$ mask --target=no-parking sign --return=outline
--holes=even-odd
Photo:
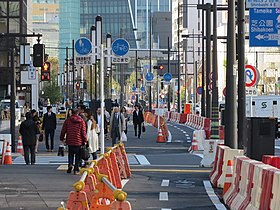
[[[245,79],[246,87],[250,87],[255,86],[259,79],[259,74],[257,70],[254,66],[250,65],[247,64],[245,67]]]

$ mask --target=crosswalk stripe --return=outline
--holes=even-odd
[[[161,186],[165,187],[169,186],[169,180],[162,180]]]
[[[135,156],[138,161],[140,165],[152,165],[150,163],[144,155],[135,155]]]
[[[168,192],[160,192],[159,195],[159,200],[162,201],[168,201]]]

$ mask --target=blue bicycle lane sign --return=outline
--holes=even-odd
[[[112,49],[113,53],[117,56],[123,56],[127,54],[129,50],[130,47],[128,42],[124,39],[121,38],[117,39],[112,43]]]

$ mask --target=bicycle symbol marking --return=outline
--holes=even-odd
[[[121,44],[117,43],[116,46],[113,47],[113,51],[117,51],[126,52],[128,51],[128,47],[123,44]]]

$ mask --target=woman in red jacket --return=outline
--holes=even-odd
[[[81,160],[80,151],[81,146],[86,144],[87,142],[86,127],[84,120],[78,115],[79,113],[78,109],[74,109],[72,114],[70,118],[66,119],[63,125],[63,127],[61,131],[60,139],[63,144],[65,142],[68,147],[68,168],[67,173],[71,173],[72,169],[73,171],[73,166],[74,158],[75,156],[74,174],[79,174],[79,165]],[[65,141],[65,137],[66,135],[66,139]]]

